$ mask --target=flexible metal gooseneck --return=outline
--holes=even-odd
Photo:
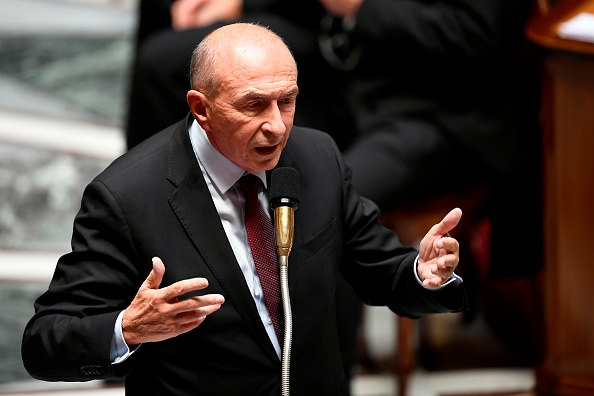
[[[284,337],[281,361],[282,365],[281,390],[282,396],[290,396],[290,365],[293,329],[288,277],[288,259],[292,247],[294,234],[294,213],[298,206],[299,200],[299,174],[294,168],[283,167],[272,170],[271,179],[270,197],[271,207],[274,211],[274,224],[276,245],[279,258],[281,295],[284,315]]]
[[[288,256],[280,256],[280,271],[281,293],[284,317],[284,330],[285,328],[282,356],[282,396],[289,396],[290,392],[290,360],[292,340],[292,316],[290,298],[288,283]]]
[[[290,360],[292,340],[292,318],[288,280],[288,259],[293,241],[294,208],[289,206],[280,206],[275,209],[275,235],[279,259],[280,271],[280,283],[284,317],[284,338],[282,356],[281,360],[282,366],[282,396],[289,396],[290,392]]]

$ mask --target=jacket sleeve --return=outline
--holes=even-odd
[[[75,219],[72,241],[72,251],[60,258],[48,290],[35,303],[35,314],[26,326],[22,343],[22,357],[26,369],[34,378],[52,381],[82,381],[107,378],[116,376],[109,360],[110,345],[117,315],[129,305],[140,285],[139,276],[133,263],[134,251],[127,226],[116,200],[105,186],[98,182],[92,182],[84,192],[81,208]]]
[[[351,171],[344,162],[337,148],[335,149],[342,175],[344,204],[344,258],[341,268],[341,273],[364,303],[371,305],[385,305],[399,315],[415,318],[434,313],[456,312],[468,309],[463,282],[454,282],[440,289],[425,289],[415,277],[417,250],[403,245],[395,234],[380,223],[380,212],[377,206],[371,201],[359,196],[351,184]]]

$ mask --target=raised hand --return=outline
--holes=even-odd
[[[205,27],[221,21],[233,21],[241,17],[243,9],[243,0],[177,0],[172,5],[170,10],[172,25],[175,30],[184,30],[201,27]]]
[[[427,288],[434,288],[439,286],[450,279],[459,261],[459,242],[448,234],[459,222],[463,213],[459,208],[455,208],[446,215],[441,222],[433,226],[421,241],[419,254],[418,275],[423,282],[423,286]]]
[[[172,338],[189,331],[200,325],[208,315],[218,310],[224,302],[224,297],[219,294],[212,294],[182,299],[178,298],[189,292],[203,289],[208,286],[208,281],[203,278],[195,278],[183,280],[166,287],[159,289],[166,268],[160,258],[156,257],[152,259],[153,269],[139,289],[134,299],[124,313],[122,320],[122,327],[124,339],[129,346],[149,342],[155,342]]]

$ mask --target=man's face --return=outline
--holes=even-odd
[[[240,167],[251,173],[272,169],[278,163],[281,153],[287,142],[293,123],[297,92],[297,70],[293,59],[288,51],[271,53],[261,48],[251,46],[238,51],[235,62],[219,62],[219,71],[222,83],[216,97],[207,99],[205,122],[200,122],[214,147]]]

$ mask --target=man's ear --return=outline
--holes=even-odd
[[[199,124],[205,131],[209,131],[210,127],[208,111],[209,105],[206,96],[202,92],[195,90],[190,90],[187,94],[187,101],[190,109],[195,119]]]

